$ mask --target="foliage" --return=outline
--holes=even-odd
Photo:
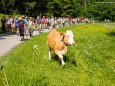
[[[21,14],[30,16],[34,16],[34,17],[39,15],[41,16],[45,15],[46,16],[53,16],[51,15],[56,16],[67,16],[71,15],[73,17],[93,17],[94,19],[103,20],[106,18],[110,19],[111,20],[115,20],[115,3],[94,3],[97,2],[115,2],[114,0],[41,0],[43,1],[37,0],[1,0],[0,5],[0,13],[7,14]]]
[[[4,63],[5,69],[7,75],[8,81],[10,86],[72,86],[77,86],[75,85],[82,86],[114,86],[115,84],[115,58],[114,60],[115,55],[113,51],[115,51],[114,45],[115,47],[115,41],[114,34],[111,35],[111,31],[115,33],[114,31],[115,27],[112,23],[106,24],[80,24],[76,26],[72,26],[70,27],[58,29],[58,31],[64,32],[68,29],[72,30],[74,34],[74,39],[76,43],[74,46],[68,46],[68,51],[66,55],[64,56],[64,60],[66,63],[64,67],[61,67],[61,65],[57,56],[52,52],[52,59],[50,62],[48,59],[48,50],[46,44],[47,33],[39,35],[30,39],[26,41],[14,48],[13,48],[11,52],[2,58],[2,62]]]

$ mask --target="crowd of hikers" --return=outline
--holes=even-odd
[[[19,17],[15,16],[17,17],[13,18],[12,17],[10,14],[7,19],[6,17],[5,19],[5,16],[2,17],[1,22],[1,26],[3,33],[9,32],[7,33],[12,34],[14,33],[12,32],[18,33],[16,34],[20,34],[21,40],[22,42],[24,39],[24,34],[28,33],[30,36],[30,38],[33,34],[34,29],[35,30],[38,30],[40,32],[44,29],[55,29],[53,28],[57,29],[55,28],[67,27],[71,25],[75,25],[83,20],[84,19],[76,18],[72,18],[71,16],[67,17],[58,17],[58,18],[53,16],[49,17],[41,16],[43,17],[37,16],[37,18],[32,17],[24,16],[23,15]],[[86,23],[88,22],[87,20]]]

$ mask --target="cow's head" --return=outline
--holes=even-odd
[[[67,45],[74,45],[75,43],[73,38],[74,36],[73,32],[71,30],[67,30],[64,36],[64,43]]]

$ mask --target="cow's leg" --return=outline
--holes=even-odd
[[[50,61],[51,59],[51,49],[48,44],[48,40],[46,43],[49,51],[48,50],[48,55]]]
[[[64,60],[63,59],[63,55],[61,54],[56,53],[60,59],[63,67],[64,63],[65,64]]]
[[[48,54],[49,56],[49,60],[51,60],[51,50],[49,48]]]
[[[65,63],[63,59],[63,55],[61,54],[59,54],[59,58],[61,59],[62,67]]]

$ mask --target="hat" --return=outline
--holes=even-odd
[[[22,20],[22,17],[19,17],[18,20]]]
[[[21,18],[25,18],[24,14],[23,16],[22,14]]]

